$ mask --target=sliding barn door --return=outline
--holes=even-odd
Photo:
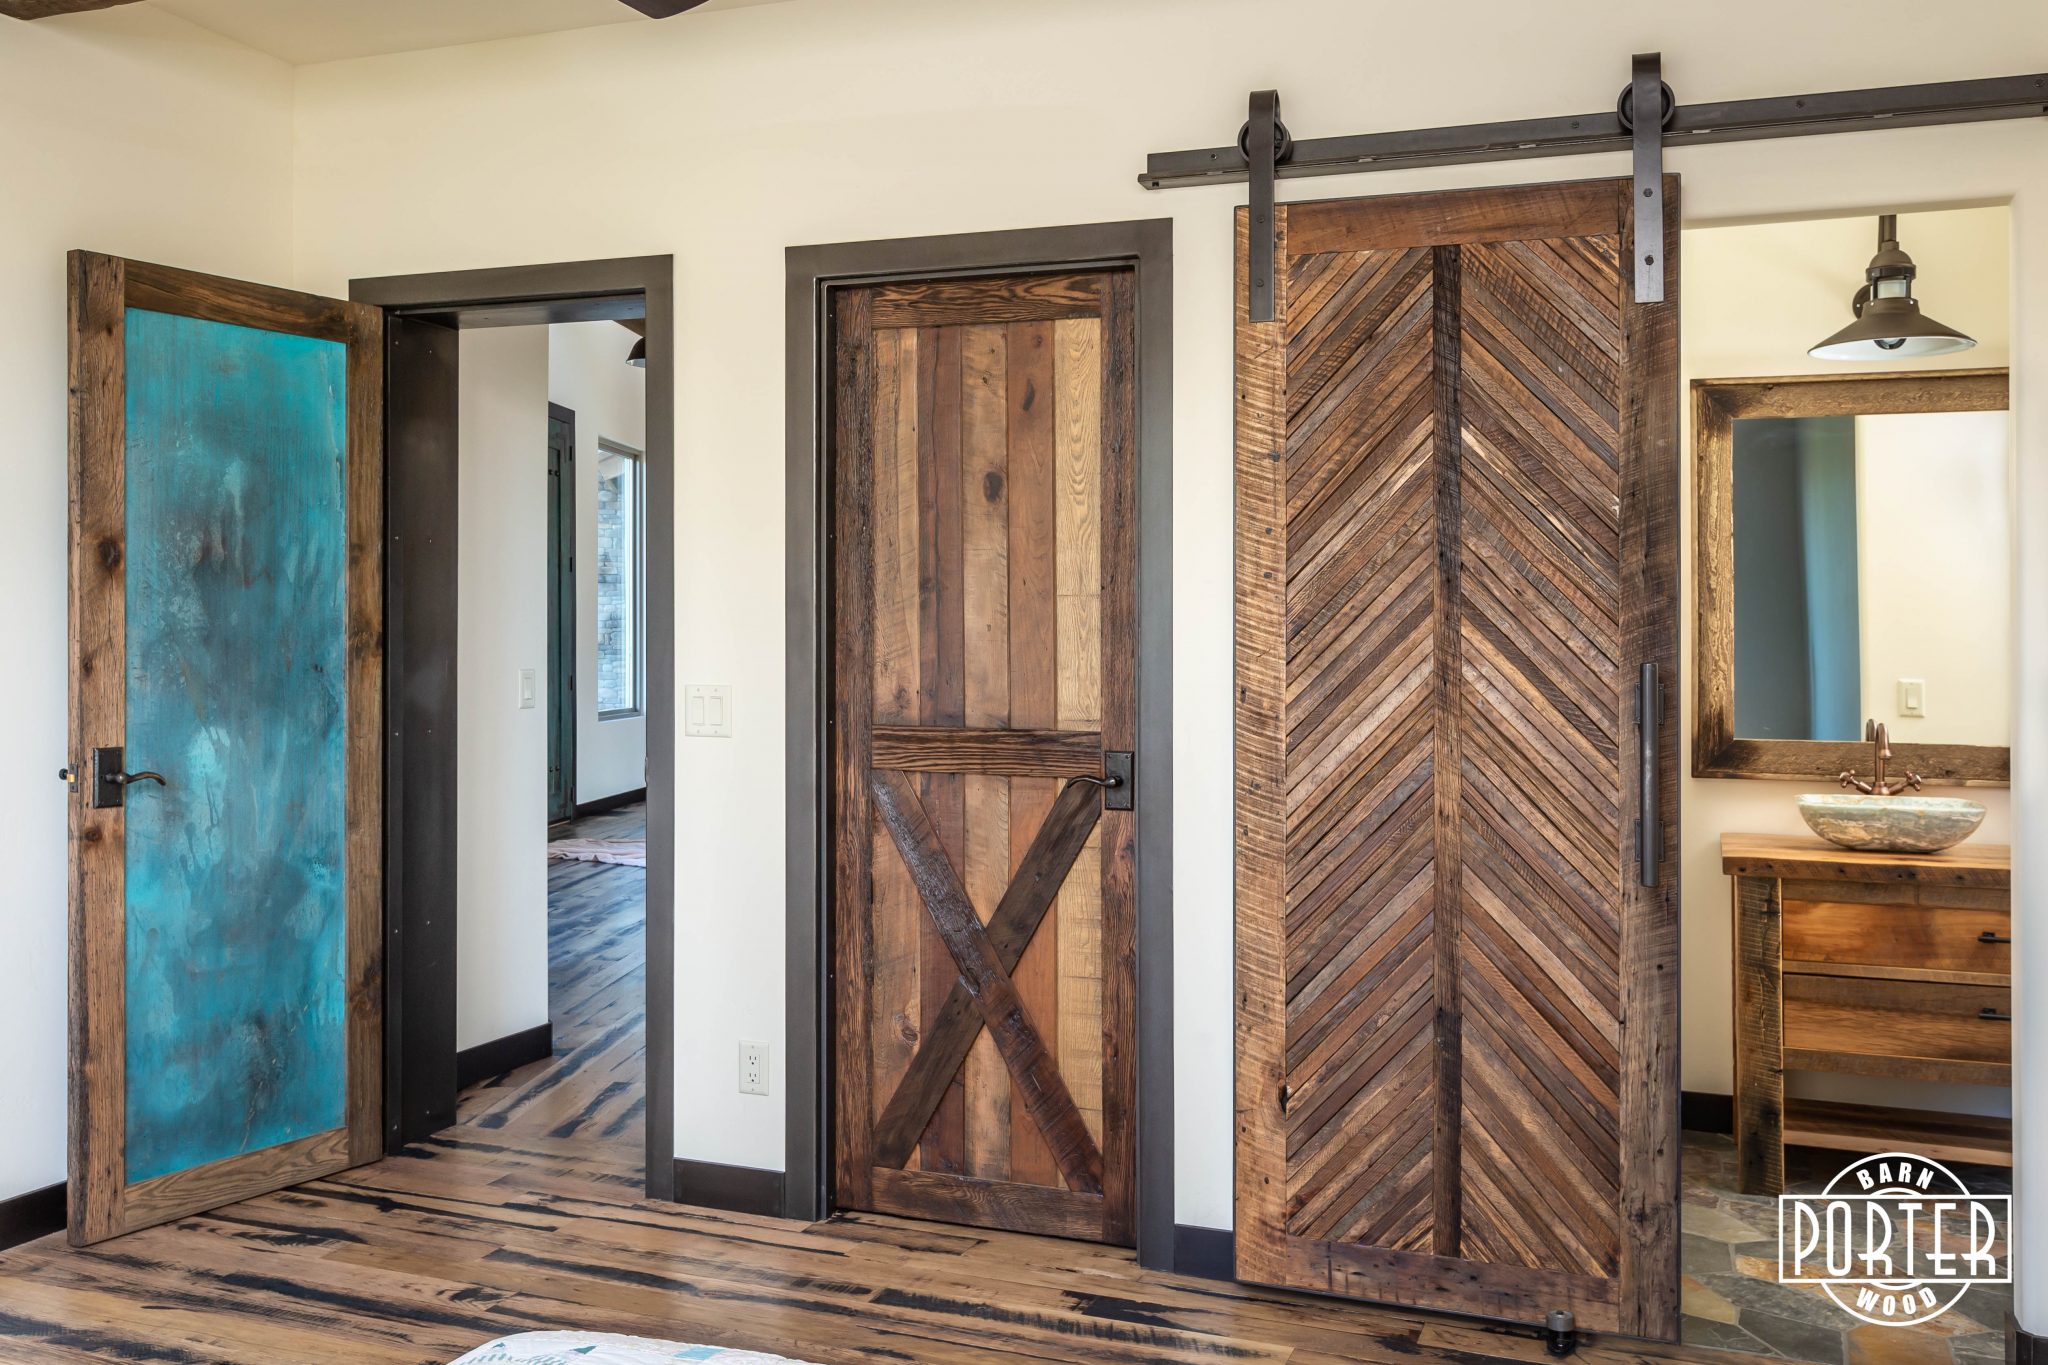
[[[382,315],[376,309],[86,253],[71,255],[71,1091],[70,1234],[89,1243],[372,1160],[380,1153],[382,484]]]
[[[1132,276],[1117,271],[893,284],[839,293],[833,320],[834,681],[835,1197],[840,1206],[1125,1244],[1133,1238],[1134,881],[1130,762],[1134,731],[1135,559]]]
[[[1669,681],[1676,647],[1676,270],[1665,249],[1667,304],[1633,303],[1628,181],[1298,204],[1280,210],[1276,322],[1247,320],[1242,221],[1237,336],[1238,1273],[1244,1280],[1527,1320],[1568,1308],[1581,1326],[1669,1338],[1677,1328],[1677,1168],[1674,726],[1656,727],[1646,768],[1637,693],[1648,663]],[[1638,840],[1649,839],[1658,886],[1645,886]]]

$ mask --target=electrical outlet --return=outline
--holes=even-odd
[[[739,1093],[766,1097],[770,1092],[769,1086],[770,1068],[769,1048],[768,1044],[742,1041],[739,1046]]]

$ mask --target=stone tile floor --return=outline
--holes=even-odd
[[[1910,1327],[1867,1325],[1842,1310],[1817,1286],[1777,1284],[1776,1199],[1736,1193],[1732,1138],[1688,1131],[1684,1136],[1682,1231],[1683,1308],[1682,1337],[1684,1344],[1746,1351],[1832,1365],[2003,1365],[2004,1322],[2011,1305],[2010,1286],[1973,1285],[1955,1306],[1929,1323]],[[1787,1148],[1787,1192],[1817,1192],[1854,1158],[1849,1154],[1798,1148]],[[2011,1193],[2010,1170],[1954,1164],[1950,1168],[1975,1194]]]

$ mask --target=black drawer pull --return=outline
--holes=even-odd
[[[1981,1020],[2001,1022],[2012,1022],[2013,1016],[2009,1013],[2001,1011],[1994,1007],[1988,1007],[1981,1008],[1978,1016]]]
[[[1995,944],[2010,944],[2013,940],[2008,936],[2002,936],[1991,930],[1985,930],[1978,935],[1977,942],[1988,945]]]

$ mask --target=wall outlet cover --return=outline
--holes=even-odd
[[[766,1097],[770,1092],[770,1050],[768,1044],[742,1041],[739,1046],[739,1093]]]

